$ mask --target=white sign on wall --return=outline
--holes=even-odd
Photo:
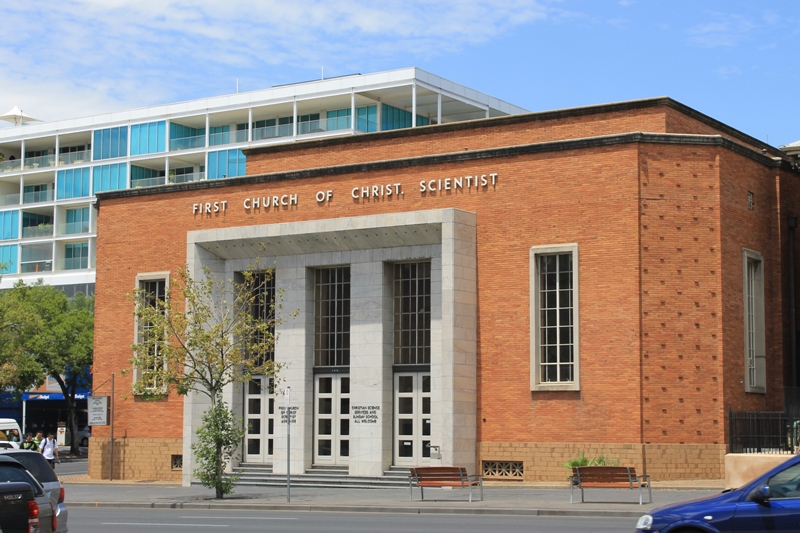
[[[89,426],[101,426],[108,425],[108,403],[109,397],[105,396],[93,396],[88,398],[87,402],[88,404],[88,422]]]

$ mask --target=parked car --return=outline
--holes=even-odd
[[[695,533],[762,532],[766,531],[789,532],[800,532],[800,456],[792,456],[790,459],[739,488],[725,491],[718,495],[672,504],[658,508],[640,518],[636,527],[636,532],[669,533]]]
[[[0,450],[0,456],[10,457],[21,463],[42,486],[50,500],[55,511],[56,519],[55,533],[67,533],[68,529],[67,524],[68,513],[65,501],[65,491],[63,486],[48,462],[40,452],[31,450],[10,450]]]
[[[22,439],[22,433],[19,425],[15,419],[7,418],[0,418],[0,447],[5,448],[19,448],[19,443]]]
[[[77,434],[78,438],[79,446],[84,447],[88,447],[88,442],[91,435],[91,426],[84,426],[78,430]]]
[[[26,532],[53,533],[56,527],[56,517],[52,502],[44,489],[24,466],[13,458],[5,456],[0,456],[0,492],[3,496],[4,505],[0,506],[0,528],[5,532]],[[24,507],[16,502],[26,501]],[[27,485],[31,490],[20,490]],[[23,514],[24,509],[28,512]]]

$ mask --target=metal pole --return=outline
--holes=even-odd
[[[286,395],[286,403],[287,425],[287,494],[287,503],[290,503],[291,499],[290,492],[290,455],[291,451],[290,442],[291,413],[290,406],[290,388],[291,387],[287,386]]]
[[[794,244],[795,236],[795,232],[798,225],[798,218],[795,216],[788,216],[788,223],[789,286],[790,317],[791,325],[791,367],[792,377],[791,381],[792,387],[798,387],[798,382],[797,347],[796,299],[795,294],[795,248]],[[794,394],[797,391],[792,391],[794,400]]]
[[[111,378],[111,403],[110,416],[111,420],[110,429],[110,475],[109,480],[113,480],[113,473],[114,465],[113,461],[114,453],[113,454],[114,448],[114,373],[112,373]]]

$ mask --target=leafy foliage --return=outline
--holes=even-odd
[[[281,306],[268,299],[271,295],[260,289],[271,280],[272,270],[260,270],[257,263],[248,268],[237,281],[216,280],[208,269],[204,269],[203,279],[195,280],[184,267],[171,279],[166,298],[158,300],[140,289],[135,292],[135,315],[140,326],[146,325],[146,331],[140,330],[138,342],[133,345],[134,355],[131,361],[141,377],[134,383],[134,393],[144,398],[155,399],[162,397],[172,389],[182,396],[194,391],[206,395],[214,402],[226,385],[235,382],[249,382],[253,375],[275,375],[279,369],[270,356],[275,342],[274,330],[279,323],[274,311]],[[251,311],[258,306],[271,308],[268,316],[259,316]]]
[[[231,494],[238,475],[224,475],[226,467],[239,451],[239,445],[244,434],[244,430],[241,421],[235,418],[226,404],[219,399],[203,414],[201,427],[197,430],[198,441],[191,446],[197,461],[198,467],[194,470],[194,474],[204,487],[215,489],[216,498],[221,499],[227,494]]]
[[[198,465],[195,473],[204,485],[215,488],[218,499],[232,491],[233,479],[224,475],[224,469],[241,443],[242,432],[235,429],[233,413],[220,401],[223,388],[230,384],[251,381],[254,375],[275,376],[281,366],[273,362],[272,353],[275,342],[275,329],[280,323],[275,311],[280,308],[280,297],[270,290],[273,271],[262,268],[257,260],[234,280],[217,280],[208,269],[204,269],[202,279],[194,279],[184,267],[170,281],[165,297],[160,299],[145,291],[137,290],[133,296],[139,333],[131,362],[138,373],[133,392],[147,399],[158,399],[172,391],[183,396],[193,391],[207,396],[212,404],[203,416],[203,425],[197,434],[198,441],[193,447]]]
[[[44,285],[41,280],[31,286],[20,281],[11,290],[0,292],[0,387],[11,387],[18,394],[42,384],[46,376],[52,377],[58,384],[67,402],[68,418],[67,422],[72,435],[77,435],[77,420],[75,414],[75,395],[79,387],[89,386],[93,352],[93,300],[80,293],[72,300],[68,300],[64,292],[52,286]],[[72,452],[77,453],[78,443],[73,439]]]
[[[619,466],[619,459],[611,459],[601,455],[593,458],[587,458],[583,452],[576,458],[573,458],[561,465],[570,469],[577,466]]]

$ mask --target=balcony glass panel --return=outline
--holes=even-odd
[[[24,162],[24,169],[37,169],[43,167],[48,167],[55,166],[55,155],[45,155],[43,156],[34,157],[30,158],[26,158]]]
[[[285,125],[271,126],[253,129],[253,140],[258,140],[289,136],[293,136],[293,131],[292,124],[283,124]]]
[[[217,133],[213,133],[209,135],[209,145],[211,146],[247,142],[247,130],[238,130],[236,131],[229,131]]]
[[[139,187],[143,187],[161,185],[165,184],[166,180],[164,176],[159,177],[149,178],[139,179],[132,181],[132,185],[134,188]]]
[[[376,120],[364,119],[359,117],[356,122],[356,130],[365,133],[370,132],[374,132],[378,131],[378,124]]]
[[[90,227],[88,221],[81,221],[77,222],[73,222],[63,223],[58,225],[58,234],[62,235],[85,234],[90,232]]]
[[[169,181],[171,183],[182,183],[203,180],[205,179],[205,172],[199,172],[195,173],[185,174],[170,176]]]
[[[22,229],[22,238],[49,237],[53,235],[53,228],[52,224],[41,224],[43,225],[24,227]]]
[[[8,194],[6,195],[0,195],[0,206],[16,205],[20,203],[20,194]]]
[[[326,130],[329,131],[336,130],[349,129],[351,124],[351,117],[347,116],[340,117],[330,118],[326,119]]]
[[[54,196],[54,191],[51,189],[45,191],[27,192],[23,194],[23,204],[33,203],[37,203],[41,202],[52,201]]]
[[[39,261],[21,262],[21,273],[47,272],[52,271],[52,260],[48,260],[44,261]]]
[[[89,262],[88,257],[75,257],[71,258],[64,258],[64,265],[63,269],[66,270],[84,269],[89,268]]]
[[[64,153],[60,154],[58,164],[61,165],[79,164],[89,162],[91,159],[91,152],[87,150],[83,151]]]
[[[16,172],[20,171],[21,167],[21,162],[18,158],[17,160],[9,160],[0,162],[0,172]]]
[[[198,135],[198,136],[178,138],[170,140],[170,151],[184,150],[203,147],[205,146],[205,135]]]

